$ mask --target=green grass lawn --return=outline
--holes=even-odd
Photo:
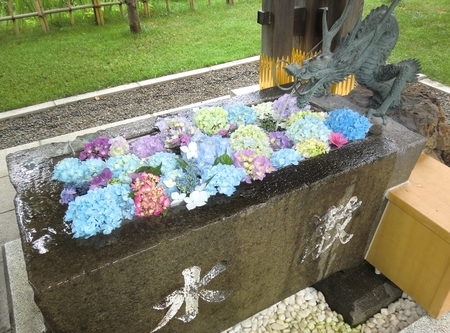
[[[141,17],[142,34],[132,35],[129,31],[127,19],[120,16],[117,10],[105,9],[105,26],[94,26],[92,11],[75,12],[75,26],[70,26],[68,16],[54,14],[50,22],[50,34],[44,35],[36,19],[29,19],[21,24],[19,36],[14,34],[11,22],[0,22],[0,112],[38,103],[127,83],[230,61],[259,54],[261,47],[261,27],[256,22],[256,11],[261,8],[261,0],[235,0],[235,5],[226,5],[224,0],[212,0],[211,7],[206,0],[196,0],[196,11],[190,11],[188,1],[171,1],[171,12],[167,13],[164,0],[150,1],[153,7],[151,18]],[[449,62],[447,49],[450,33],[450,1],[430,0],[403,0],[394,12],[399,21],[401,31],[399,41],[389,60],[394,63],[406,58],[418,58],[422,64],[422,72],[434,80],[450,86]],[[384,3],[389,4],[391,0],[365,0],[365,12]]]
[[[12,28],[0,30],[0,96],[0,111],[2,111],[122,84],[221,63],[260,54],[260,27],[256,22],[256,12],[261,6],[258,0],[235,1],[235,5],[226,5],[225,1],[212,1],[212,5],[208,6],[206,1],[196,0],[196,11],[190,11],[188,1],[179,2],[171,1],[171,13],[167,13],[164,1],[159,1],[161,8],[154,8],[152,18],[141,18],[142,33],[136,35],[130,34],[127,18],[121,18],[118,13],[112,13],[105,18],[106,24],[100,27],[92,24],[92,17],[88,22],[75,20],[75,26],[71,27],[68,19],[58,20],[51,25],[49,34],[43,34],[39,26],[23,29],[19,35],[15,36]]]
[[[450,1],[434,0],[402,0],[396,8],[394,14],[399,21],[400,33],[399,39],[396,46],[390,56],[389,61],[395,63],[407,58],[415,58],[419,60],[422,66],[422,72],[432,79],[450,86],[450,64],[448,48],[450,44]],[[365,11],[366,15],[370,10],[383,4],[389,5],[392,0],[365,0]]]

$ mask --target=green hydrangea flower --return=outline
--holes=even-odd
[[[231,134],[230,139],[230,146],[233,151],[236,152],[247,149],[255,150],[257,157],[262,155],[268,158],[272,155],[273,151],[270,145],[269,137],[262,129],[255,125],[245,125],[239,127],[236,131]]]
[[[296,120],[300,119],[304,119],[307,115],[319,118],[320,119],[323,121],[326,119],[326,113],[322,112],[315,112],[307,110],[303,111],[300,111],[296,113],[294,113],[286,120],[286,124],[287,126],[291,126]]]
[[[304,158],[309,158],[320,155],[321,154],[327,153],[330,149],[328,144],[315,138],[311,138],[303,141],[295,145],[295,150],[299,152]]]
[[[228,123],[228,112],[224,108],[220,107],[204,107],[195,112],[194,117],[194,121],[197,126],[204,134],[211,135],[217,134],[221,130],[228,130],[230,125]]]

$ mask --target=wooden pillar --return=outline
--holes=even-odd
[[[324,8],[327,7],[327,20],[329,28],[340,17],[346,5],[349,0],[262,0],[262,9],[260,14],[270,15],[270,23],[262,23],[262,45],[262,49],[260,57],[260,89],[276,86],[272,76],[274,72],[276,80],[279,84],[291,82],[293,77],[288,77],[283,68],[287,62],[295,62],[301,64],[306,56],[311,57],[321,49],[322,31],[322,17]],[[354,0],[354,4],[340,32],[334,42],[334,46],[340,37],[350,32],[362,14],[364,0]],[[345,95],[354,87],[354,77],[347,78],[344,82],[331,86],[331,92],[338,94]],[[274,67],[278,61],[280,62],[275,70]]]
[[[104,21],[102,9],[100,4],[100,0],[92,0],[95,17],[96,23],[101,26],[104,25]]]
[[[294,19],[294,0],[262,0],[262,12],[271,17],[269,22],[262,23],[262,48],[260,58],[260,88],[262,89],[274,86],[275,84],[272,73],[275,65],[279,61],[291,62],[292,46]],[[282,68],[287,63],[280,63],[275,70],[276,81],[280,84],[289,82],[289,78]]]

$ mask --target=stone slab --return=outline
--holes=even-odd
[[[0,247],[0,333],[10,333],[12,329],[10,318],[10,314],[8,300],[7,285],[4,267],[4,262],[3,247]]]
[[[306,287],[338,271],[360,265],[382,207],[386,187],[406,181],[423,147],[424,139],[392,121],[365,139],[268,175],[264,181],[241,185],[234,196],[213,198],[206,206],[190,211],[173,209],[166,217],[130,221],[110,235],[99,235],[86,240],[73,240],[62,222],[65,208],[57,203],[60,185],[49,181],[54,161],[81,148],[87,140],[100,135],[113,137],[120,134],[130,138],[146,134],[154,125],[155,119],[146,119],[136,123],[126,124],[79,138],[70,143],[57,143],[15,153],[7,159],[12,181],[19,194],[18,216],[29,278],[34,288],[35,299],[51,332],[114,332],[155,330],[167,311],[159,311],[175,303],[180,306],[176,311],[187,323],[177,320],[168,321],[159,332],[216,332],[229,327]],[[208,290],[232,292],[221,302],[209,302],[207,295],[221,295],[204,291],[204,299],[196,298],[203,290],[192,291],[195,297],[187,299],[190,276],[204,278],[206,273]],[[279,91],[272,89],[221,101],[216,105],[254,104],[279,97]],[[333,215],[334,210],[347,211],[345,233],[341,229],[343,221]],[[179,305],[179,297],[186,297],[186,307]],[[192,115],[191,109],[178,112],[179,115]],[[157,306],[168,295],[171,302]],[[324,230],[334,234],[330,242]]]
[[[382,309],[401,297],[403,292],[394,284],[385,277],[381,275],[377,275],[374,268],[366,262],[349,270],[341,271],[337,272],[312,286],[324,294],[330,308],[343,316],[345,322],[354,327],[365,322],[371,317]]]
[[[29,284],[26,272],[24,259],[20,260],[23,256],[22,247],[19,239],[14,241],[6,243],[3,248],[5,256],[6,268],[6,274],[8,285],[10,289],[9,295],[13,312],[12,325],[16,333],[45,333],[46,331],[41,313],[33,300],[34,295],[31,287]]]
[[[10,182],[9,178],[5,176],[6,177],[0,177],[0,187],[1,191],[0,202],[0,213],[6,212],[9,211],[14,210],[14,205],[13,200],[16,193],[13,187]]]
[[[0,247],[6,243],[19,238],[20,236],[16,215],[14,210],[10,210],[0,214],[0,231],[1,229],[0,238]]]

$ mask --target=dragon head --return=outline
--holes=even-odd
[[[302,107],[309,103],[310,99],[313,97],[322,97],[329,88],[329,80],[333,74],[333,67],[331,66],[333,58],[327,55],[320,54],[308,59],[304,60],[301,67],[295,63],[285,66],[284,69],[289,75],[294,76],[296,83],[300,83],[301,87],[299,89],[295,86],[296,92],[298,106]]]

